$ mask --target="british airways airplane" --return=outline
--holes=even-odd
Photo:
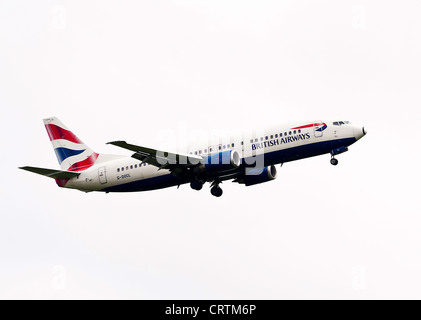
[[[92,191],[113,192],[128,192],[154,190],[189,183],[192,189],[200,191],[205,183],[209,181],[212,196],[219,197],[223,194],[220,183],[228,180],[249,186],[274,180],[277,176],[275,165],[324,154],[331,154],[330,164],[337,165],[338,161],[335,156],[348,151],[348,147],[368,133],[364,127],[356,126],[347,121],[311,121],[267,128],[250,136],[242,135],[221,138],[198,147],[189,149],[184,153],[161,151],[120,141],[109,142],[109,144],[129,150],[134,153],[130,156],[99,154],[95,152],[85,144],[56,117],[44,119],[44,124],[58,160],[61,166],[61,170],[25,166],[21,169],[55,179],[58,186],[88,192]]]

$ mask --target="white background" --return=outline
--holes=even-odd
[[[420,142],[421,26],[419,1],[156,1],[0,1],[0,101],[1,131],[0,298],[59,298],[272,299],[295,298],[421,298],[421,243],[419,184]],[[339,166],[330,166],[328,155],[278,166],[278,180],[251,187],[225,182],[223,198],[213,198],[205,187],[200,193],[187,186],[151,192],[128,194],[85,193],[58,188],[52,180],[16,169],[24,165],[59,168],[41,119],[55,115],[97,152],[131,154],[104,143],[120,139],[151,147],[173,146],[217,130],[226,131],[298,120],[321,119],[349,120],[367,127],[368,135],[351,147],[349,152],[339,156]]]

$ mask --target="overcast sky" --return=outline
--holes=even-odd
[[[420,152],[419,109],[421,105],[421,26],[419,1],[216,1],[4,1],[0,1],[0,107],[3,174],[0,180],[0,298],[280,299],[287,298],[421,298],[421,257]],[[348,119],[365,126],[369,133],[339,158],[339,166],[330,166],[330,155],[279,165],[277,180],[252,187],[223,182],[224,195],[219,199],[212,197],[206,186],[200,193],[186,185],[158,191],[128,194],[85,193],[58,188],[52,180],[16,169],[24,165],[59,168],[41,119],[55,115],[98,153],[131,154],[105,143],[119,138],[144,146],[173,148],[207,134],[299,120]]]

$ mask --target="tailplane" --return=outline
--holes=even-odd
[[[50,118],[44,119],[44,123],[51,142],[58,160],[61,166],[61,169],[67,171],[83,171],[94,165],[99,155],[86,145],[57,118],[55,116]]]
[[[57,170],[53,169],[48,169],[36,167],[24,166],[26,167],[20,167],[19,169],[25,170],[31,172],[55,179],[66,179],[68,180],[72,178],[76,177],[80,175],[80,173],[74,172]]]

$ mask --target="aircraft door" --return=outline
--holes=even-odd
[[[106,172],[106,168],[104,167],[102,167],[98,169],[98,174],[100,183],[102,184],[106,184],[107,182]]]
[[[324,124],[323,124],[321,120],[320,122],[314,123],[313,127],[314,131],[314,136],[317,138],[323,137]]]

